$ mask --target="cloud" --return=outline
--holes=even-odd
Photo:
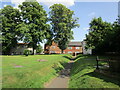
[[[90,12],[92,13],[88,14],[88,16],[95,16],[97,14],[94,12]]]
[[[8,5],[4,4],[4,8],[5,7]]]
[[[85,27],[85,28],[82,29],[84,30],[89,30],[89,27]]]
[[[40,2],[48,6],[48,7],[54,4],[58,4],[56,3],[62,4],[68,7],[73,6],[75,1],[76,0],[37,0]]]
[[[74,0],[77,2],[119,2],[119,0]]]
[[[73,6],[75,1],[76,0],[35,0],[38,1],[40,4],[40,2],[48,6],[49,7],[54,4],[59,3],[64,5],[68,7]],[[14,4],[15,4],[15,8],[17,8],[19,4],[23,4],[21,3],[25,1],[26,0],[11,0],[11,3]]]
[[[26,1],[24,0],[11,0],[11,3],[16,5],[13,7],[18,8],[18,5],[22,4],[22,2]]]

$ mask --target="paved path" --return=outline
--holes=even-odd
[[[46,84],[46,88],[68,88],[68,84],[70,72],[72,65],[74,62],[75,61],[69,61],[66,66],[65,69],[61,70],[61,72],[60,72],[58,77],[57,77],[53,80],[47,85]]]

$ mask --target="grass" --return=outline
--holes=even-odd
[[[69,88],[120,88],[120,81],[116,80],[112,79],[114,78],[109,78],[105,76],[99,74],[95,72],[94,72],[96,64],[95,58],[97,57],[93,56],[87,56],[79,55],[75,60],[75,62],[71,71],[71,75],[69,83]],[[105,58],[103,57],[99,57],[103,59]],[[101,62],[101,65],[105,63]]]
[[[27,56],[0,56],[3,60],[2,61],[2,68],[3,72],[2,74],[3,82],[2,87],[5,88],[44,88],[44,84],[52,79],[58,75],[57,72],[64,68],[65,64],[68,62],[71,57],[70,55],[32,55],[25,57]],[[93,56],[87,56],[79,55],[75,58],[75,62],[71,71],[71,74],[69,84],[69,88],[120,88],[120,81],[109,78],[94,72],[96,64],[95,58],[97,57]],[[39,62],[38,59],[43,59],[43,62]],[[102,62],[99,64],[103,65],[106,64]],[[103,58],[105,57],[101,57],[99,58]],[[47,61],[44,61],[45,60]]]
[[[0,56],[1,57],[2,57],[2,68],[3,72],[2,74],[3,82],[2,87],[5,88],[43,88],[45,83],[46,82],[47,82],[53,78],[57,76],[57,72],[58,72],[62,69],[64,68],[65,63],[66,63],[70,60],[64,57],[65,56],[70,56],[68,55],[30,55],[30,56]],[[38,59],[43,59],[48,61],[41,62],[37,61]]]

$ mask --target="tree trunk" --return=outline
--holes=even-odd
[[[63,50],[61,50],[62,52],[63,55]]]
[[[35,48],[33,46],[33,51],[32,55],[34,55],[34,52]]]
[[[48,48],[48,54],[50,54],[50,45]]]

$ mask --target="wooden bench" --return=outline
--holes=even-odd
[[[99,61],[106,61],[108,63],[109,67],[109,69],[113,71],[120,72],[120,58],[116,58],[106,59],[99,59],[99,57],[97,55],[96,62],[97,60],[97,65],[96,69],[99,69]]]

